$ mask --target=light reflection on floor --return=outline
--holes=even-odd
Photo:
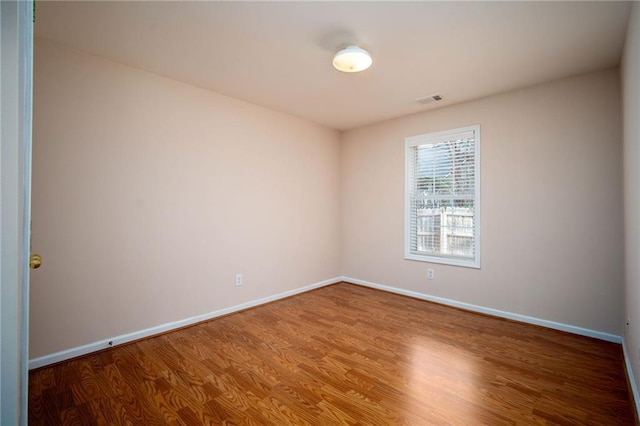
[[[478,360],[470,355],[469,352],[459,347],[449,345],[420,336],[415,338],[410,349],[406,375],[411,396],[423,402],[426,413],[430,415],[439,414],[444,422],[450,422],[458,424],[464,424],[477,418],[478,408],[481,408],[482,400],[481,390],[483,386],[483,379],[478,368]],[[442,410],[442,407],[448,407],[453,409]],[[442,391],[449,388],[448,392]]]

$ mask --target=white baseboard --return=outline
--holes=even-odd
[[[622,338],[622,343],[623,353],[626,369],[628,380],[630,384],[632,390],[632,394],[635,405],[636,413],[640,419],[640,397],[634,376],[631,364],[632,360],[627,349],[626,340]]]
[[[342,281],[342,277],[337,277],[322,281],[292,290],[215,311],[181,320],[156,326],[127,334],[117,336],[43,356],[29,360],[29,370],[42,367],[118,345],[159,334],[168,331],[191,325],[225,315],[240,311],[322,287]]]
[[[232,313],[247,309],[318,288],[337,283],[342,281],[442,304],[472,311],[532,324],[617,343],[622,343],[621,336],[587,329],[555,322],[475,305],[375,283],[350,277],[343,276],[329,279],[285,292],[200,315],[177,321],[156,326],[127,334],[121,335],[39,357],[29,360],[29,369],[35,369],[111,347],[148,337]],[[635,383],[632,379],[630,383]]]
[[[542,319],[480,306],[412,291],[379,284],[350,277],[343,276],[342,281],[416,298],[467,310],[504,318],[554,329],[616,343],[622,343],[621,336],[603,332],[596,331],[579,327]]]

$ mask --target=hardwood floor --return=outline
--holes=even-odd
[[[560,424],[627,425],[635,422],[625,377],[620,345],[477,314],[362,287],[341,283],[167,334],[118,347],[29,373],[29,423],[33,425],[77,424],[140,424],[311,425]]]

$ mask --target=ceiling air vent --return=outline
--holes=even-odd
[[[433,102],[440,101],[443,99],[441,95],[436,94],[436,95],[429,96],[421,98],[416,99],[415,101],[416,103],[421,105],[428,104]]]

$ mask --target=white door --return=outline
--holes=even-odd
[[[0,425],[27,425],[28,379],[28,324],[30,215],[32,84],[33,32],[33,1],[11,1],[1,0],[0,5],[0,224],[0,396]]]

